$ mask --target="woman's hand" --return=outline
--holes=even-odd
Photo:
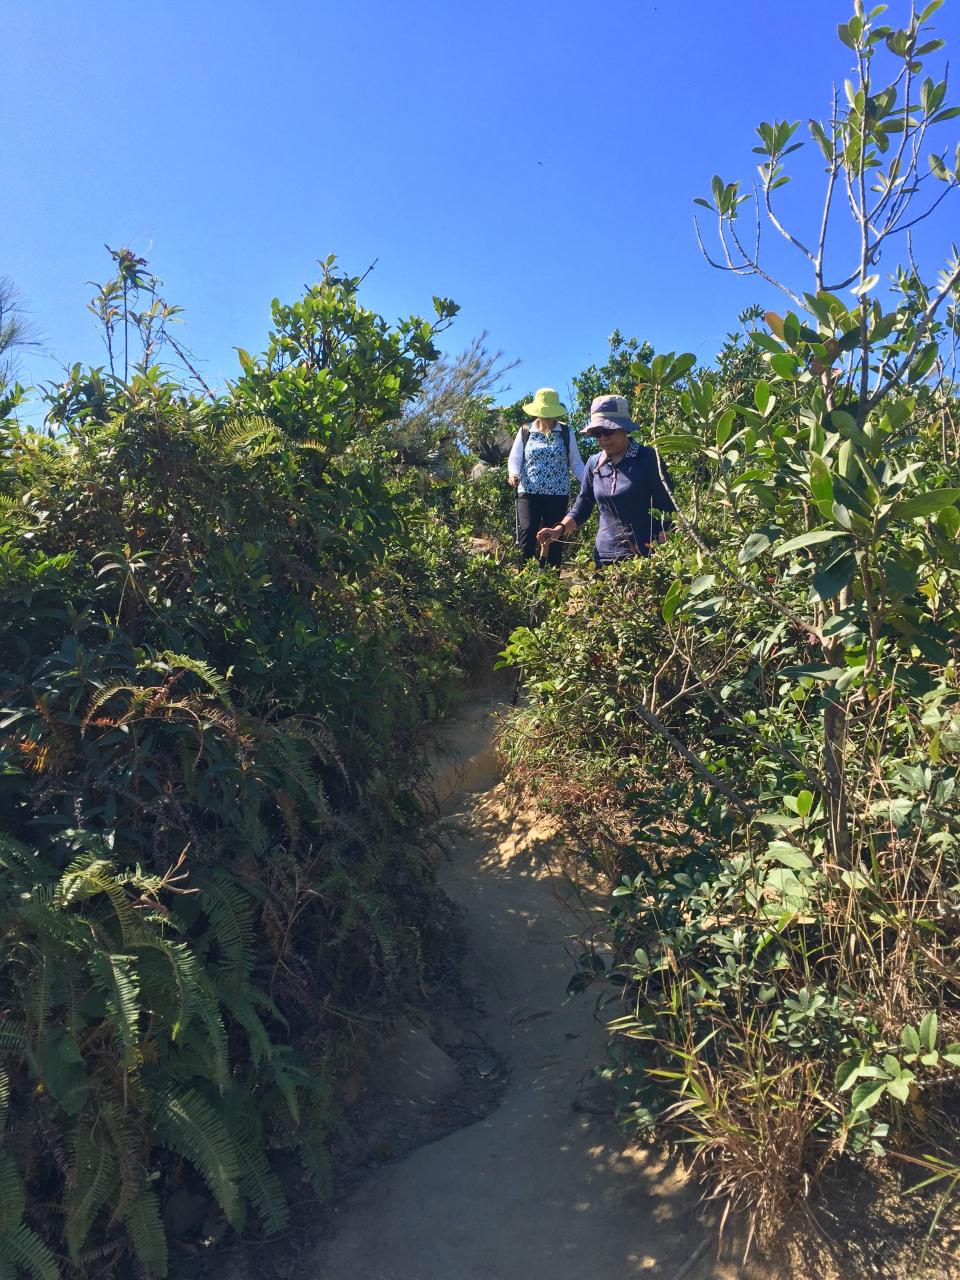
[[[513,475],[508,475],[508,483],[510,487],[515,488],[518,486],[520,477]]]
[[[564,531],[562,524],[551,528],[543,528],[538,531],[536,535],[538,541],[543,548],[559,539],[562,535]]]

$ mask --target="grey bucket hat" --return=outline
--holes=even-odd
[[[630,417],[629,403],[625,397],[612,394],[594,397],[591,403],[589,421],[582,433],[586,435],[596,435],[598,431],[622,429],[629,434],[639,429],[637,424]]]

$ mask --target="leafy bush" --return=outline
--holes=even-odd
[[[19,427],[12,394],[0,434],[0,683],[3,705],[0,769],[5,834],[0,839],[0,1273],[23,1267],[36,1276],[130,1271],[165,1276],[170,1235],[200,1240],[229,1226],[280,1230],[289,1215],[284,1185],[301,1176],[322,1196],[345,1097],[377,1036],[407,1004],[422,1000],[445,963],[447,914],[427,854],[429,809],[418,789],[430,720],[451,701],[463,672],[512,616],[511,585],[492,560],[478,560],[424,498],[417,478],[395,464],[389,433],[435,358],[435,326],[414,317],[393,327],[358,304],[358,282],[326,263],[321,281],[291,306],[274,303],[274,329],[263,357],[241,352],[241,376],[223,397],[192,388],[161,369],[161,350],[190,358],[168,333],[174,315],[143,262],[124,250],[94,305],[105,325],[110,367],[80,369],[49,393],[51,433]],[[439,327],[456,308],[437,299]]]
[[[856,261],[828,286],[825,262],[832,235],[811,250],[791,234],[812,275],[808,289],[785,283],[791,309],[750,333],[752,355],[732,336],[713,373],[693,373],[693,356],[660,355],[632,366],[648,429],[677,479],[678,530],[656,558],[575,587],[564,615],[513,636],[505,657],[522,668],[532,698],[504,745],[516,778],[540,774],[616,886],[609,930],[585,951],[574,988],[612,980],[626,1011],[614,1024],[617,1077],[631,1122],[684,1136],[709,1164],[717,1190],[749,1210],[755,1227],[768,1229],[811,1190],[821,1169],[841,1154],[894,1153],[956,1133],[950,1094],[960,1053],[958,983],[960,848],[955,798],[960,759],[960,704],[956,646],[960,620],[960,501],[956,396],[940,351],[957,331],[959,265],[952,259],[935,285],[925,285],[914,265],[891,276],[892,302],[880,297],[871,267],[926,186],[918,168],[933,127],[957,114],[944,106],[945,83],[920,78],[922,60],[937,50],[925,26],[935,4],[900,28],[882,27],[858,3],[840,38],[857,56],[858,77],[826,123],[809,126],[827,162],[826,228],[835,185],[846,184],[858,231]],[[718,217],[725,268],[771,278],[740,237],[741,188],[716,178],[708,205]],[[776,121],[760,125],[760,202],[781,231],[775,202],[798,126]],[[960,177],[937,153],[931,161],[933,175],[954,189]],[[877,80],[884,51],[894,63],[889,85]],[[853,284],[852,306],[838,295]]]

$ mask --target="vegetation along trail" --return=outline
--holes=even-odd
[[[469,946],[466,977],[482,996],[485,1013],[480,1029],[504,1061],[510,1080],[494,1113],[374,1173],[342,1207],[333,1237],[302,1272],[326,1280],[350,1276],[371,1280],[583,1280],[623,1280],[627,1277],[717,1277],[759,1274],[715,1261],[715,1237],[704,1219],[698,1191],[651,1147],[626,1147],[593,1084],[592,1069],[603,1056],[604,1033],[590,997],[564,998],[575,940],[603,905],[576,888],[561,866],[555,828],[534,812],[518,806],[498,779],[490,742],[497,711],[495,700],[468,707],[452,732],[451,751],[460,785],[447,802],[453,854],[442,875],[445,890],[466,912]]]

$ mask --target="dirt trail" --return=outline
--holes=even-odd
[[[591,1069],[602,1055],[603,1028],[595,1022],[591,998],[565,999],[574,939],[600,905],[583,905],[552,855],[556,846],[549,826],[514,807],[498,780],[490,742],[497,703],[491,700],[464,710],[449,738],[452,766],[438,771],[437,790],[450,796],[454,856],[440,876],[446,892],[466,909],[470,944],[467,978],[482,997],[486,1012],[480,1029],[506,1062],[510,1080],[495,1112],[372,1174],[340,1208],[333,1237],[301,1274],[325,1280],[625,1280],[636,1277],[726,1280],[752,1274],[697,1248],[709,1236],[695,1190],[651,1149],[626,1147],[609,1116],[578,1108],[591,1105]]]

